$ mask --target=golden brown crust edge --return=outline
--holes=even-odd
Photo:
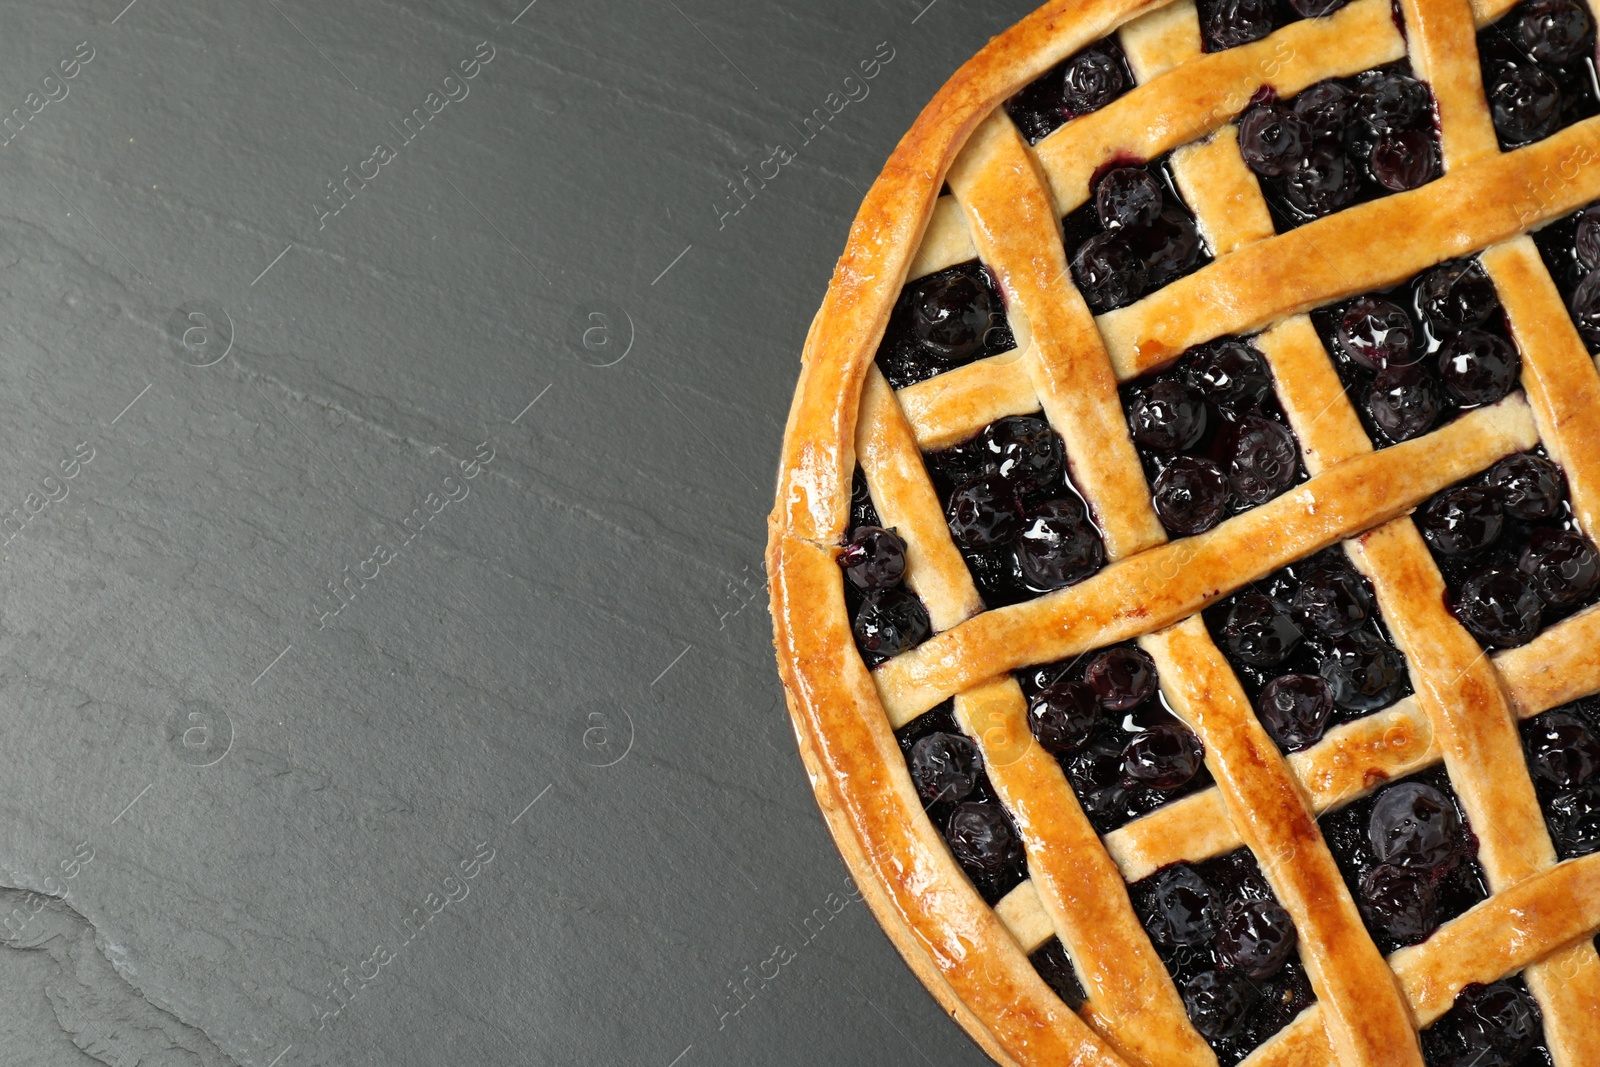
[[[795,611],[805,607],[789,603],[789,582],[798,554],[836,546],[848,513],[855,423],[866,369],[935,204],[944,174],[978,123],[1016,89],[1085,44],[1159,2],[1153,0],[1060,0],[1036,11],[992,41],[948,80],[902,139],[863,202],[803,350],[801,374],[787,422],[778,475],[777,503],[769,519],[767,565],[778,666],[803,760],[830,832],[874,916],[918,979],[985,1052],[1008,1067],[1035,1062],[1041,1047],[1008,1048],[952,987],[929,950],[931,930],[919,935],[891,898],[884,872],[869,856],[868,827],[851,814],[843,779],[818,744],[818,729],[834,701],[852,701],[848,686],[796,676],[808,670],[796,647]],[[1067,1062],[1116,1064],[1120,1061],[1085,1027]],[[1052,1059],[1067,1051],[1057,1044]]]

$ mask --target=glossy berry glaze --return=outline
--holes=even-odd
[[[1189,351],[1165,369],[1123,385],[1121,393],[1132,436],[1150,482],[1155,511],[1170,535],[1179,537],[1202,533],[1231,515],[1269,501],[1305,478],[1297,442],[1278,405],[1267,361],[1247,343],[1224,339]]]
[[[846,604],[857,646],[866,665],[870,668],[923,642],[932,632],[926,608],[915,594],[903,585],[905,545],[895,532],[882,529],[864,478],[858,468],[854,476],[850,526],[839,562],[843,572]]]
[[[1071,118],[1098,110],[1124,94],[1134,86],[1134,79],[1121,49],[1114,38],[1103,38],[1053,67],[1020,91],[1004,105],[1008,114],[1030,144],[1036,144]]]
[[[1459,993],[1451,1010],[1421,1034],[1425,1062],[1431,1067],[1548,1067],[1553,1061],[1543,1038],[1542,1016],[1522,977],[1514,976],[1487,985],[1471,984]]]
[[[1522,722],[1521,734],[1531,776],[1558,856],[1563,860],[1600,851],[1600,697],[1588,697]]]
[[[1387,954],[1403,946],[1422,942],[1441,924],[1456,917],[1487,897],[1486,882],[1477,861],[1477,843],[1442,766],[1397,781],[1340,810],[1324,815],[1319,821],[1325,839],[1379,949]]]
[[[1211,258],[1193,218],[1178,193],[1164,159],[1144,165],[1118,165],[1095,178],[1089,201],[1062,219],[1064,244],[1075,282],[1091,310],[1097,314],[1123,306],[1203,266]]]
[[[1349,0],[1202,0],[1198,5],[1201,25],[1203,47],[1206,52],[1221,51],[1261,39],[1277,29],[1299,19],[1328,15],[1343,7]]]
[[[1004,315],[1004,301],[995,280],[979,261],[972,260],[907,283],[893,308],[877,354],[877,365],[894,388],[899,389],[956,368],[1015,348],[1015,340]]]
[[[1591,353],[1600,352],[1600,210],[1600,202],[1596,202],[1535,232],[1533,238],[1563,298],[1567,303],[1574,325]]]
[[[1217,1052],[1220,1065],[1231,1067],[1316,1000],[1299,957],[1295,930],[1248,849],[1240,849],[1206,862],[1173,864],[1130,886],[1132,904],[1182,994],[1191,1021]]]
[[[1168,709],[1159,691],[1156,669],[1148,655],[1131,644],[1113,646],[1068,662],[1039,665],[1016,673],[1028,703],[1030,728],[1039,744],[1057,758],[1094,830],[1103,835],[1139,816],[1213,782],[1203,762],[1204,750],[1197,736]]]
[[[1105,558],[1101,536],[1084,501],[1069,476],[1062,440],[1041,416],[1011,416],[995,421],[966,441],[924,457],[934,488],[944,506],[951,536],[962,553],[987,606],[993,608],[1022,601],[1078,582],[1102,568]]]
[[[1489,101],[1492,120],[1502,148],[1514,148],[1540,140],[1580,120],[1600,113],[1600,92],[1596,86],[1595,21],[1581,0],[1526,0],[1477,35],[1484,90]]]
[[[1445,578],[1451,610],[1484,647],[1503,648],[1526,644],[1547,627],[1600,599],[1600,554],[1575,525],[1561,469],[1539,449],[1505,458],[1482,474],[1440,492],[1418,508],[1413,517]]]
[[[1240,116],[1238,131],[1240,151],[1248,167],[1259,177],[1280,232],[1359,203],[1426,184],[1441,174],[1436,111],[1430,89],[1413,76],[1408,62],[1402,61],[1345,78],[1329,79],[1312,85],[1292,98],[1278,101],[1269,89]]]
[[[1282,569],[1208,608],[1203,616],[1218,647],[1229,660],[1256,710],[1258,719],[1284,752],[1295,752],[1317,743],[1329,727],[1360,718],[1389,706],[1413,691],[1405,659],[1385,628],[1369,583],[1357,572],[1342,549],[1336,546]]]
[[[1312,318],[1369,436],[1378,448],[1408,440],[1442,426],[1460,412],[1500,400],[1520,385],[1520,356],[1509,335],[1495,289],[1477,260],[1455,260],[1439,265],[1398,286],[1365,294],[1312,313]]]
[[[977,747],[954,722],[953,701],[946,701],[895,732],[917,791],[934,826],[941,832],[959,864],[987,902],[994,905],[1028,876],[1021,835],[993,791]]]

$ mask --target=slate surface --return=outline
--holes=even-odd
[[[70,0],[0,6],[0,183],[0,675],[9,772],[0,779],[0,945],[0,1064],[111,1064],[980,1064],[984,1059],[916,983],[846,885],[796,756],[772,666],[760,562],[774,466],[802,340],[861,195],[918,109],[959,63],[1032,4],[967,0],[542,0],[312,3],[307,0]],[[893,56],[809,141],[801,122],[873,54]],[[782,145],[794,156],[737,215],[726,185]]]

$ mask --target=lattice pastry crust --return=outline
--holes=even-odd
[[[808,340],[787,430],[767,555],[777,656],[802,754],[830,829],[879,920],[921,980],[993,1058],[1005,1064],[1216,1064],[1131,906],[1127,886],[1166,865],[1249,848],[1293,922],[1317,1002],[1248,1057],[1256,1064],[1422,1064],[1417,1033],[1445,1013],[1462,987],[1522,973],[1543,1017],[1545,1039],[1558,1065],[1600,1064],[1600,854],[1558,863],[1517,738],[1517,721],[1600,690],[1600,611],[1583,610],[1521,647],[1488,656],[1445,606],[1445,582],[1408,514],[1434,493],[1538,445],[1565,469],[1575,521],[1591,538],[1600,533],[1600,377],[1528,232],[1599,197],[1600,149],[1600,116],[1513,151],[1500,150],[1483,89],[1473,35],[1508,10],[1506,0],[1401,0],[1404,33],[1387,0],[1361,0],[1226,51],[1203,52],[1194,0],[1062,0],[1039,9],[964,65],[926,107],[866,197]],[[1340,541],[1367,580],[1415,682],[1415,694],[1286,758],[1274,744],[1197,613],[1246,584]],[[1375,451],[1306,312],[1404,280],[1447,259],[1479,253],[1521,357],[1523,389],[1412,440]],[[1228,335],[1249,335],[1269,363],[1309,478],[1198,536],[1170,540],[1155,512],[1117,388],[1195,346]],[[1264,86],[1279,97],[1405,58],[1436,99],[1443,176],[1278,234],[1257,181],[1240,159],[1235,120]],[[1003,416],[1041,412],[1064,441],[1073,479],[1092,509],[1110,564],[1084,581],[1025,602],[988,610],[949,531],[922,454],[954,444]],[[1200,738],[1214,786],[1097,835],[1055,759],[1031,740],[1024,694],[1009,672],[1133,640],[1158,664],[1166,703]],[[1420,943],[1384,958],[1373,941],[1318,829],[1317,815],[1441,761],[1475,832],[1491,896]],[[1214,260],[1127,306],[1096,316],[1072,282],[1059,220],[1089,200],[1092,180],[1111,163],[1165,156]],[[963,874],[919,799],[893,732],[950,697],[1026,847],[1029,879],[991,908]],[[903,283],[977,257],[997,276],[1017,348],[896,390],[873,362]],[[856,650],[837,566],[858,463],[881,521],[906,539],[907,583],[926,607],[935,636],[870,671]],[[1000,105],[1066,56],[1115,33],[1138,85],[1030,146]],[[1087,999],[1071,1011],[1036,973],[1027,956],[1053,936],[1067,949]]]

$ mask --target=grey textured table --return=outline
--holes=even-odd
[[[761,557],[772,475],[802,339],[862,193],[922,104],[959,63],[1032,4],[967,0],[672,0],[312,3],[305,0],[74,0],[0,7],[0,384],[0,653],[7,762],[0,843],[0,1064],[557,1064],[980,1064],[984,1059],[918,986],[848,887],[799,765],[771,661]]]

